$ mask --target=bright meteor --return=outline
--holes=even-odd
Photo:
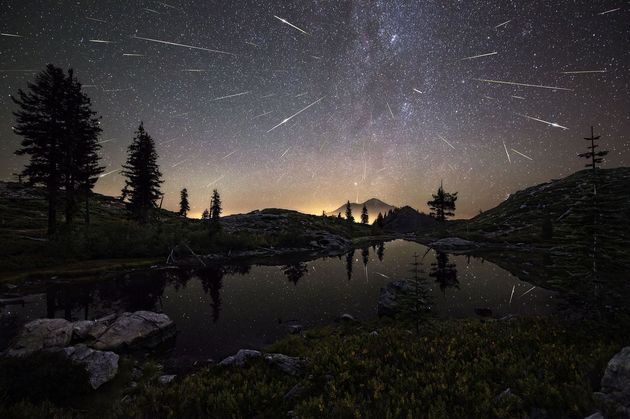
[[[279,17],[275,15],[274,16],[275,18],[288,25],[301,32],[306,35],[310,35],[310,34],[298,27],[292,24],[285,19]]]
[[[192,49],[202,50],[204,51],[222,54],[236,56],[235,54],[228,52],[212,49],[184,44],[167,41],[149,38],[136,36],[135,35],[131,37],[133,38],[143,40],[151,42],[164,44],[169,45],[182,47]]]
[[[301,113],[319,102],[325,98],[325,96],[322,96],[322,97],[307,106],[301,110],[285,119],[275,126],[273,127],[269,130],[266,132],[268,133],[274,130],[278,127],[282,125],[287,123],[290,120]]]
[[[562,126],[554,122],[551,122],[547,121],[534,117],[518,113],[515,114],[535,121],[543,123],[556,128],[560,128],[564,130],[568,130],[568,128],[564,126]]]
[[[437,136],[448,145],[453,149],[454,149],[456,148],[441,135],[439,133]]]
[[[539,88],[546,89],[554,90],[573,91],[573,89],[551,86],[541,85],[522,83],[517,82],[505,81],[486,79],[475,79],[473,80],[489,83],[512,85],[527,87]]]
[[[460,59],[460,61],[466,60],[470,60],[480,58],[489,56],[498,55],[498,52],[494,51],[496,52],[492,52],[478,55],[467,57]]]
[[[234,97],[245,95],[249,94],[251,91],[245,91],[247,92],[243,92],[235,94],[225,96],[212,99],[212,101],[216,101]]]

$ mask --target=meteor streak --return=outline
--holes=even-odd
[[[452,148],[455,149],[455,147],[442,136],[443,135],[438,134],[438,137],[448,145]]]
[[[281,158],[285,156],[287,154],[291,147],[289,147],[289,149],[288,147],[280,157]]]
[[[105,173],[99,175],[99,178],[102,178],[111,174],[121,171],[123,169],[118,169]]]
[[[511,158],[507,149],[505,142],[503,141],[504,148],[508,159],[509,163],[511,163]],[[513,292],[512,293],[513,295]]]
[[[143,10],[156,14],[160,14],[159,12],[153,9],[148,8],[144,8]]]
[[[252,120],[256,119],[263,116],[267,115],[273,112],[274,111],[268,111],[253,117]]]
[[[121,55],[125,56],[130,57],[144,57],[144,54],[130,53],[124,53]]]
[[[534,286],[528,290],[519,297],[520,298],[521,298],[529,293],[537,287],[535,286]]]
[[[234,154],[234,152],[235,154],[237,150],[233,150],[235,151],[231,152],[223,157],[222,156],[222,160],[227,158]]]
[[[108,23],[105,20],[89,17],[86,16],[85,18],[89,20],[90,20],[102,23]]]
[[[564,130],[568,130],[568,128],[560,125],[554,122],[551,122],[547,121],[534,117],[518,113],[516,113],[517,115],[536,121],[546,124],[553,127],[560,128]]]
[[[269,130],[266,132],[268,133],[274,130],[278,127],[285,124],[290,120],[301,113],[319,102],[325,98],[327,96],[323,96],[307,106],[301,110],[285,119],[275,126],[273,127]]]
[[[500,27],[504,26],[511,22],[511,18],[510,20],[506,21],[495,26],[494,29],[496,29]]]
[[[212,101],[216,101],[225,99],[239,96],[244,95],[246,95],[250,93],[250,91],[245,91],[247,92],[243,92],[235,94],[225,96],[212,99]]]
[[[470,60],[485,57],[489,56],[498,55],[498,52],[494,51],[496,52],[492,52],[478,55],[462,58],[461,61],[466,60]]]
[[[20,35],[8,33],[0,33],[1,36],[12,37],[22,38],[22,36]]]
[[[0,72],[23,72],[28,73],[33,72],[37,72],[40,70],[24,69],[8,69],[6,70],[0,70]]]
[[[206,185],[206,188],[214,184],[224,178],[224,175],[221,175],[220,177],[211,182]]]
[[[395,117],[390,106],[388,102],[386,102],[386,104],[388,108],[391,115],[392,119],[395,119]]]
[[[108,44],[113,43],[113,41],[97,39],[90,39],[89,42],[97,43],[101,43]]]
[[[504,84],[511,85],[521,86],[526,87],[530,87],[548,89],[554,90],[573,91],[573,89],[551,86],[531,84],[515,82],[485,79],[473,79],[475,80],[488,83]]]
[[[223,54],[227,55],[236,56],[235,54],[228,52],[212,49],[184,44],[167,41],[150,38],[135,36],[135,34],[132,38],[143,40],[151,42],[164,44],[169,45],[182,47],[192,49],[202,50],[204,51]]]
[[[561,74],[581,74],[600,73],[605,73],[608,71],[605,69],[603,70],[589,70],[573,71],[569,71],[561,72]]]
[[[423,92],[415,88],[412,89],[412,90],[420,94],[424,93]]]
[[[298,27],[292,24],[285,19],[279,17],[275,15],[274,16],[275,18],[288,25],[301,32],[306,35],[310,35],[310,34]]]
[[[520,152],[519,151],[512,148],[511,149],[512,151],[520,155],[525,158],[530,160],[532,161],[534,160],[530,157]]]
[[[598,13],[598,15],[603,15],[615,12],[621,10],[621,8],[617,8],[613,9]]]
[[[183,69],[182,72],[186,72],[197,73],[207,72],[210,70],[200,69]]]

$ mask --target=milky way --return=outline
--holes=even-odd
[[[193,214],[200,214],[213,188],[219,188],[228,214],[267,207],[286,207],[314,213],[334,209],[347,200],[378,198],[395,205],[409,204],[424,211],[430,193],[443,181],[447,190],[459,191],[458,216],[466,217],[493,206],[513,192],[537,182],[568,175],[584,165],[575,155],[583,151],[591,123],[601,138],[602,147],[611,151],[604,167],[630,164],[630,25],[630,3],[622,1],[244,1],[91,1],[5,0],[0,21],[0,179],[8,179],[23,166],[24,158],[12,155],[21,140],[12,133],[14,103],[9,98],[48,63],[74,69],[102,119],[102,153],[106,176],[99,178],[96,191],[117,196],[123,183],[119,169],[125,158],[125,151],[141,119],[158,144],[167,208],[176,209],[181,187],[189,188]]]

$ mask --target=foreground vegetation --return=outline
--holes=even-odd
[[[288,376],[256,359],[242,368],[213,366],[183,378],[165,387],[146,377],[136,389],[123,391],[119,382],[117,391],[104,389],[112,398],[109,410],[90,410],[90,395],[78,396],[71,401],[60,399],[43,402],[40,395],[35,401],[11,396],[10,383],[0,380],[5,405],[0,410],[0,417],[70,417],[74,416],[151,418],[240,417],[287,417],[288,411],[297,417],[425,417],[436,418],[459,417],[527,417],[538,413],[554,417],[583,417],[595,411],[591,395],[597,389],[606,363],[628,340],[627,336],[586,323],[572,324],[550,319],[521,319],[506,321],[451,320],[431,323],[418,334],[402,327],[397,323],[382,320],[364,324],[344,324],[308,331],[302,336],[291,336],[274,344],[268,351],[309,358],[309,366],[303,377]],[[54,387],[54,377],[50,374],[47,385]],[[300,390],[286,395],[297,383]],[[26,369],[21,374],[28,380]]]

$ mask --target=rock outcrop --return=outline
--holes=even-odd
[[[429,246],[435,249],[440,250],[451,250],[455,251],[460,250],[469,250],[474,249],[479,246],[474,242],[466,240],[456,237],[450,237],[446,238],[443,238],[439,240],[429,243]]]
[[[38,319],[26,324],[4,355],[16,357],[28,356],[36,352],[46,349],[58,347],[64,347],[70,344],[73,332],[73,324],[67,320],[61,319]]]
[[[120,350],[129,349],[137,347],[153,347],[174,336],[175,332],[175,324],[167,315],[163,314],[146,311],[138,311],[133,313],[124,313],[119,316],[99,334],[95,336],[95,341],[92,346],[96,349],[103,350]],[[101,327],[97,322],[96,327]],[[92,334],[91,330],[88,334]]]
[[[236,366],[240,367],[244,366],[247,360],[263,358],[267,364],[287,374],[297,376],[303,374],[308,363],[306,359],[297,357],[293,357],[277,353],[263,353],[257,350],[245,349],[240,349],[235,355],[229,356],[221,361],[218,365],[227,366]]]
[[[593,395],[603,411],[609,413],[615,417],[626,418],[630,418],[630,347],[625,347],[610,360],[604,373],[601,383],[601,390]]]
[[[388,283],[385,288],[381,288],[378,301],[378,316],[393,316],[398,312],[399,306],[399,297],[406,292],[410,291],[412,284],[406,280],[399,280]]]
[[[115,377],[118,371],[118,367],[119,355],[109,351],[100,351],[92,349],[84,345],[77,345],[64,348],[58,351],[62,353],[68,360],[75,364],[82,366],[88,374],[89,379],[89,383],[93,389],[97,389],[102,385]]]

